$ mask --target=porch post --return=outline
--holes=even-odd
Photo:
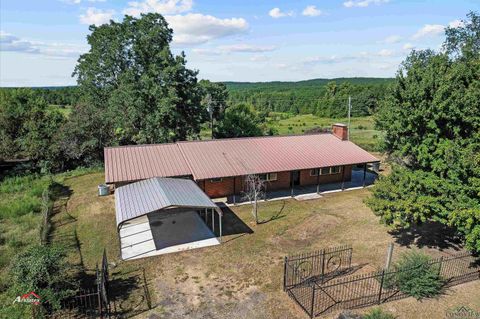
[[[319,193],[320,179],[320,170],[322,169],[318,168],[317,177],[317,194]]]
[[[234,185],[233,186],[233,204],[236,205],[236,178],[234,175],[233,181]]]
[[[363,187],[367,186],[366,185],[366,177],[367,167],[367,163],[364,163],[364,167],[363,182]]]
[[[290,171],[290,176],[291,192],[291,197],[294,197],[293,180],[293,171]]]
[[[345,189],[345,185],[344,187],[345,181],[345,165],[343,165],[342,168],[342,191]]]
[[[204,216],[205,222],[207,225],[207,214],[208,210],[206,207],[204,210]]]

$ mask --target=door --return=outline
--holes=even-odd
[[[293,171],[292,174],[293,185],[297,186],[300,185],[300,171]]]

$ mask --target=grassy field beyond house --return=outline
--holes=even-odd
[[[372,271],[383,265],[387,244],[393,241],[397,243],[395,254],[417,246],[433,255],[446,254],[460,248],[453,244],[439,251],[434,244],[444,237],[443,229],[433,235],[424,228],[414,233],[390,234],[385,226],[380,225],[376,216],[362,202],[370,194],[368,189],[329,194],[317,200],[299,202],[294,200],[271,201],[260,204],[260,217],[265,223],[258,225],[253,224],[249,205],[234,207],[224,217],[224,241],[222,245],[126,262],[119,259],[119,246],[116,228],[113,196],[97,197],[97,185],[105,181],[102,172],[65,179],[64,185],[69,195],[56,203],[62,209],[54,218],[55,227],[53,240],[71,244],[70,260],[91,271],[100,260],[104,248],[106,248],[111,265],[112,289],[116,312],[142,319],[154,313],[163,318],[305,318],[305,314],[287,296],[282,290],[282,262],[285,255],[309,251],[331,246],[349,244],[353,246],[353,263],[360,266],[362,272]],[[443,318],[446,310],[461,304],[480,311],[480,282],[476,281],[450,290],[439,298],[420,302],[410,298],[381,305],[394,313],[399,318]],[[335,313],[326,317],[335,318]]]
[[[330,129],[333,123],[348,123],[348,118],[331,118],[319,117],[311,114],[299,115],[294,115],[286,113],[271,112],[266,122],[267,128],[273,128],[281,135],[304,134],[314,129]],[[365,117],[352,117],[350,128],[350,139],[355,143],[367,150],[372,151],[377,151],[383,133],[374,128],[373,116],[367,116]],[[201,132],[201,139],[211,139],[211,130],[205,126]]]

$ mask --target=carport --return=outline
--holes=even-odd
[[[128,260],[215,245],[221,243],[222,231],[222,211],[197,185],[194,181],[187,179],[165,178],[152,178],[116,188],[115,195],[116,219],[121,249],[122,260]]]

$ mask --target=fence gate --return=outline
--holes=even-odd
[[[352,246],[340,246],[307,253],[285,257],[284,262],[284,289],[285,291],[292,287],[313,281],[324,280],[331,276],[338,274],[338,273],[351,267],[352,253]]]

